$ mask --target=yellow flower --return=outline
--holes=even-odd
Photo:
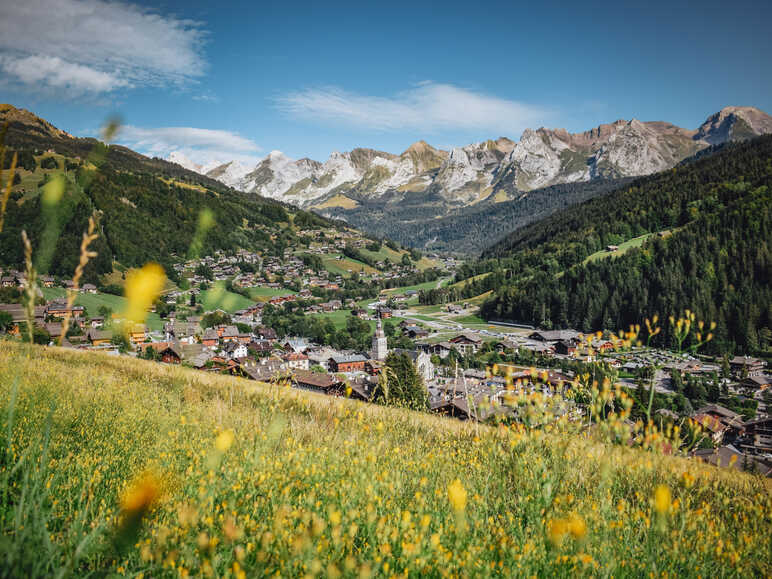
[[[548,522],[547,531],[548,538],[553,544],[557,545],[561,543],[564,537],[569,531],[568,522],[564,519],[553,519]]]
[[[163,268],[155,263],[148,263],[139,270],[132,271],[126,276],[125,291],[127,302],[125,314],[127,319],[135,323],[143,323],[152,304],[157,300],[164,285],[166,278]]]
[[[654,500],[654,508],[658,513],[663,514],[669,510],[671,505],[671,491],[666,485],[660,485],[655,489]]]
[[[216,437],[215,444],[216,449],[221,452],[226,452],[232,445],[235,439],[234,434],[232,430],[228,429],[228,430],[223,431]]]
[[[574,538],[578,540],[582,539],[586,536],[587,532],[586,524],[582,518],[576,514],[573,514],[570,518],[568,522],[568,527],[569,531]]]
[[[121,499],[121,508],[124,513],[131,516],[142,515],[153,505],[160,495],[160,484],[157,478],[153,474],[148,472],[141,475],[132,482],[124,494]]]
[[[447,489],[448,499],[453,509],[457,512],[462,512],[465,510],[467,499],[467,492],[459,479],[456,479],[449,484]]]

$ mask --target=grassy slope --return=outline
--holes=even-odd
[[[248,287],[247,289],[252,299],[263,302],[268,301],[273,297],[297,293],[291,290],[283,288],[273,288],[262,286]]]
[[[201,293],[199,300],[203,305],[205,311],[220,309],[229,313],[244,309],[254,304],[255,302],[241,295],[225,290],[223,283],[218,282],[211,288]]]
[[[36,347],[29,357],[20,345],[0,341],[0,396],[2,403],[2,437],[8,430],[9,406],[13,404],[13,442],[0,463],[0,484],[12,499],[3,508],[0,560],[5,575],[52,575],[54,568],[68,562],[80,574],[118,571],[176,577],[180,567],[198,576],[211,564],[218,576],[243,568],[248,576],[375,572],[440,575],[641,576],[650,572],[682,576],[770,575],[770,497],[762,482],[745,475],[578,438],[539,433],[525,436],[426,415],[365,404],[130,359]],[[136,475],[148,469],[159,474],[165,491],[141,536],[141,543],[117,557],[105,538],[122,492]],[[558,546],[548,542],[548,520],[574,513],[586,522],[586,538],[579,527]],[[681,505],[659,520],[650,503],[656,484],[667,484]],[[467,492],[465,510],[454,512],[449,503],[448,486],[456,477]],[[233,429],[236,441],[223,455],[214,448],[218,431]],[[697,479],[688,490],[681,481],[685,471]],[[41,441],[48,439],[47,458],[39,463]],[[10,469],[24,457],[9,486]]]
[[[339,259],[340,254],[328,254],[322,258],[323,265],[329,272],[335,275],[340,275],[344,277],[351,277],[349,269],[353,272],[362,272],[368,274],[376,273],[376,269],[368,265],[353,259],[346,257]]]
[[[80,305],[85,307],[89,317],[94,317],[99,315],[98,309],[104,305],[112,310],[114,314],[119,314],[124,311],[127,303],[126,298],[111,294],[99,293],[95,294],[85,293],[79,293],[75,301],[75,305]],[[43,295],[48,300],[66,297],[66,290],[63,288],[42,288]],[[163,330],[163,320],[156,314],[152,313],[148,313],[146,324],[151,330]]]
[[[604,259],[610,257],[617,257],[622,255],[628,251],[628,250],[642,246],[649,238],[657,233],[650,233],[626,241],[619,244],[618,249],[610,252],[604,249],[594,253],[587,257],[582,263],[586,263],[600,259]]]

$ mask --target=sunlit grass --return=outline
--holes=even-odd
[[[129,359],[35,347],[28,359],[23,345],[0,342],[0,397],[3,409],[0,433],[12,432],[12,440],[4,441],[0,477],[3,502],[1,563],[7,575],[52,575],[61,567],[73,574],[110,573],[151,576],[376,575],[487,576],[649,576],[769,576],[772,505],[765,481],[727,469],[717,469],[687,460],[601,443],[590,438],[538,430],[529,433],[462,422]],[[140,533],[124,551],[119,545],[127,516],[148,506]]]

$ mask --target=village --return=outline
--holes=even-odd
[[[688,417],[702,424],[710,439],[693,454],[716,465],[732,465],[772,475],[772,420],[767,410],[772,381],[763,361],[743,356],[728,360],[728,371],[720,362],[643,346],[621,351],[601,335],[586,337],[576,330],[540,330],[487,324],[473,316],[477,308],[465,302],[449,304],[430,316],[416,307],[418,288],[447,283],[454,261],[442,262],[444,278],[409,287],[383,287],[385,280],[399,280],[418,271],[414,264],[374,264],[382,269],[343,270],[336,274],[289,250],[279,259],[241,250],[229,255],[222,253],[178,263],[174,270],[185,282],[165,291],[148,316],[146,324],[125,326],[119,309],[100,306],[96,312],[78,304],[104,295],[91,283],[78,288],[76,303],[68,307],[65,291],[73,289],[73,281],[41,276],[39,304],[34,307],[35,326],[41,342],[117,355],[125,355],[268,383],[278,383],[333,396],[346,396],[366,402],[371,401],[390,353],[407,356],[426,388],[429,411],[467,421],[518,420],[518,409],[505,402],[515,383],[519,393],[540,393],[551,401],[552,413],[581,421],[588,410],[560,395],[577,374],[575,364],[599,364],[614,371],[619,384],[634,390],[645,386],[640,378],[650,368],[648,381],[660,395],[678,397],[674,376],[687,380],[713,377],[730,399],[751,402],[754,412],[750,418],[713,400],[696,408],[658,409],[657,419],[675,421]],[[341,348],[306,336],[286,334],[265,323],[265,319],[280,320],[291,312],[309,319],[334,320],[344,334],[354,317],[369,336],[369,347]],[[0,304],[0,320],[5,313],[7,335],[20,335],[28,314],[20,302]],[[352,241],[344,236],[309,248],[322,258],[329,259],[330,251],[352,246]],[[20,289],[25,283],[23,272],[6,271],[0,278],[0,290]],[[355,296],[349,289],[365,280],[377,288],[374,297]],[[62,318],[70,317],[70,329],[64,337]],[[493,364],[506,371],[508,377],[489,371]]]

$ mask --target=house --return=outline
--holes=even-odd
[[[384,364],[382,361],[370,359],[365,364],[365,371],[372,376],[380,374]]]
[[[49,275],[45,275],[40,277],[41,282],[44,287],[49,288],[54,286],[55,284],[55,278]]]
[[[170,364],[180,364],[182,360],[183,356],[182,352],[179,345],[172,344],[168,344],[166,347],[159,349],[158,354],[162,362]]]
[[[766,365],[765,361],[759,359],[746,356],[737,356],[729,361],[731,371],[735,376],[742,377],[743,375],[752,376],[756,376],[762,374]]]
[[[97,288],[94,284],[88,283],[87,283],[82,286],[81,291],[81,292],[94,294],[97,293]]]
[[[243,343],[230,341],[225,343],[222,349],[228,356],[231,359],[242,358],[246,358],[248,355],[248,350],[247,345]]]
[[[371,399],[373,392],[376,378],[370,377],[364,377],[360,376],[352,379],[348,385],[350,389],[348,395],[350,398],[367,402]]]
[[[406,326],[403,330],[403,334],[414,340],[418,338],[423,338],[428,336],[429,332],[423,328],[413,325],[409,325],[411,326]]]
[[[312,372],[305,370],[296,370],[292,372],[292,380],[294,385],[298,388],[328,394],[334,394],[339,395],[345,392],[345,386],[339,378],[331,374]]]
[[[89,343],[93,346],[100,346],[110,344],[112,340],[112,332],[108,330],[100,330],[92,329],[87,332],[86,337]]]
[[[606,247],[606,251],[609,252],[619,251],[619,246],[615,245],[607,245]]]
[[[711,438],[716,444],[720,444],[723,440],[726,434],[731,430],[739,430],[743,424],[742,416],[722,406],[715,404],[710,404],[700,408],[693,414],[692,419],[703,427],[706,431],[710,432]]]
[[[72,306],[72,308],[67,308],[67,301],[55,301],[50,303],[46,307],[46,315],[50,316],[53,318],[63,318],[69,313],[72,318],[79,318],[84,314],[85,310],[84,306],[76,305]]]
[[[386,306],[378,306],[377,311],[378,314],[381,319],[385,319],[390,318],[394,315],[392,309]]]
[[[772,417],[767,417],[749,421],[743,425],[743,440],[744,442],[743,446],[758,454],[768,454],[772,453]]]
[[[557,354],[573,356],[577,352],[577,347],[575,343],[567,340],[561,340],[556,343],[554,347]]]
[[[571,329],[567,330],[535,331],[528,336],[528,339],[543,342],[548,342],[569,341],[576,342],[580,336],[579,332]]]
[[[62,323],[45,323],[44,328],[48,333],[53,341],[57,340],[61,337],[62,333],[63,327]]]
[[[305,353],[311,346],[305,338],[288,338],[283,342],[282,347],[284,350],[289,351],[300,353]]]
[[[287,379],[287,374],[283,368],[283,361],[275,357],[269,357],[255,361],[251,361],[246,364],[241,364],[241,369],[246,378],[263,382],[280,382]]]
[[[271,342],[267,340],[254,340],[250,341],[247,347],[249,351],[253,351],[259,356],[269,354],[273,349]]]
[[[552,356],[556,351],[555,346],[551,344],[543,342],[531,342],[523,345],[523,348],[532,352],[537,355]]]
[[[95,329],[102,328],[104,324],[104,317],[100,316],[96,316],[98,317],[94,317],[90,318],[89,323],[90,326]]]
[[[16,277],[14,276],[3,276],[0,280],[0,285],[5,288],[14,287],[16,286]]]
[[[426,344],[421,347],[430,354],[435,355],[442,359],[446,358],[450,353],[453,348],[452,344],[448,342],[441,342],[433,344]]]
[[[220,336],[224,342],[235,342],[239,341],[239,331],[237,327],[232,325],[228,325],[224,327]]]
[[[759,375],[750,376],[741,382],[741,384],[744,388],[748,388],[752,390],[765,390],[768,388],[772,388],[772,376],[761,374]]]
[[[293,351],[287,353],[282,356],[287,368],[299,370],[309,370],[309,360],[308,356],[302,353]]]
[[[201,339],[202,344],[207,347],[213,347],[219,345],[219,336],[216,330],[208,328],[205,332]]]
[[[467,333],[463,333],[449,340],[450,344],[461,353],[464,355],[474,354],[482,344],[482,339],[474,334]]]
[[[348,372],[365,371],[365,364],[368,360],[367,358],[358,354],[354,355],[344,356],[333,356],[328,361],[328,366],[332,372],[340,372],[344,373]]]
[[[147,328],[143,325],[135,325],[129,330],[128,335],[130,342],[135,345],[141,343],[145,342],[147,339]]]
[[[262,326],[257,329],[255,333],[260,339],[267,340],[277,340],[278,338],[276,331],[268,327]]]

